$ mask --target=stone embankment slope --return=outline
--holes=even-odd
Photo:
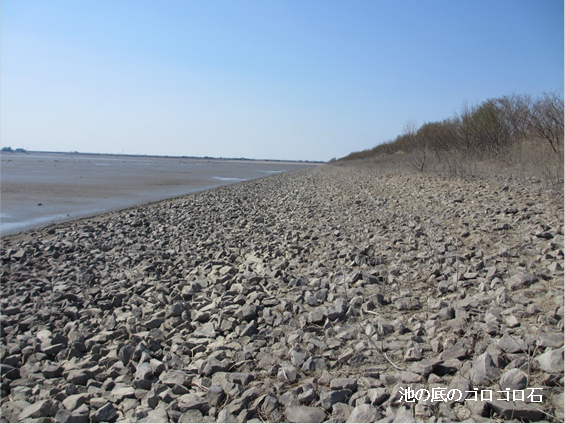
[[[2,420],[12,422],[359,422],[563,420],[563,199],[539,183],[522,184],[503,180],[455,180],[431,176],[378,174],[375,170],[327,166],[261,179],[2,239],[1,328]],[[411,388],[420,400],[407,402]],[[496,400],[504,395],[509,388],[510,401]]]

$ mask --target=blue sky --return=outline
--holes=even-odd
[[[452,116],[464,102],[474,103],[513,93],[538,95],[545,91],[563,90],[564,75],[564,3],[560,0],[435,0],[307,1],[101,0],[2,0],[0,18],[1,146],[22,147],[32,150],[316,160],[328,160],[393,139],[409,120],[418,125]]]

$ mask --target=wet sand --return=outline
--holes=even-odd
[[[290,171],[311,165],[305,163],[177,158],[45,153],[6,153],[1,155],[1,235],[6,235],[59,222],[71,220],[174,197],[238,182]]]

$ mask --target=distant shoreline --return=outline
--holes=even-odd
[[[2,236],[48,225],[53,222],[62,222],[89,216],[185,195],[247,180],[251,180],[306,167],[319,166],[315,163],[271,161],[250,161],[215,159],[72,153],[35,152],[2,154],[2,202],[0,226]]]
[[[6,150],[2,149],[0,154],[49,154],[66,155],[89,156],[115,157],[134,158],[147,158],[170,159],[183,159],[206,160],[240,161],[266,162],[289,163],[310,163],[319,164],[328,163],[325,161],[299,160],[285,159],[254,159],[242,157],[240,158],[218,157],[202,156],[184,156],[156,155],[131,154],[109,153],[96,153],[72,151],[67,152],[55,151],[38,151],[18,149],[12,150]]]

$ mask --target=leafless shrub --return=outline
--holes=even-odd
[[[410,169],[419,172],[433,171],[458,176],[503,174],[513,176],[534,176],[542,178],[553,186],[563,184],[564,139],[564,104],[562,92],[549,93],[545,93],[537,98],[526,95],[512,95],[486,101],[473,106],[466,104],[453,117],[440,122],[425,123],[418,129],[414,123],[409,121],[402,134],[393,140],[361,152],[355,152],[337,161],[337,164],[357,159],[372,164],[380,169],[400,171]]]
[[[551,147],[554,153],[561,156],[563,153],[564,122],[564,107],[563,98],[555,92],[550,94],[545,93],[532,104],[531,111],[529,118],[528,124],[531,131],[534,135],[547,142]]]

